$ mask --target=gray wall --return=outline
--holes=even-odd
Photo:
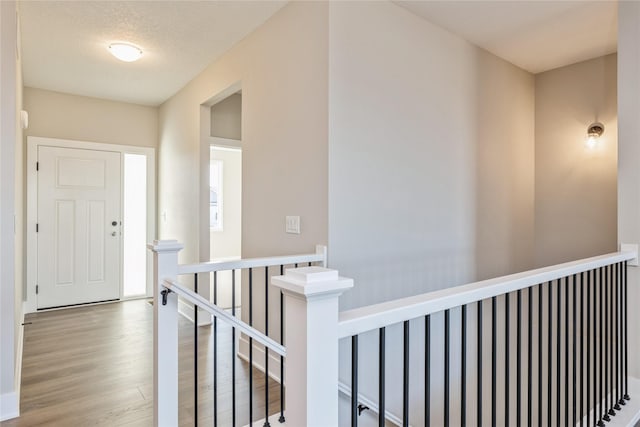
[[[536,75],[535,120],[535,216],[536,266],[545,266],[615,251],[617,244],[617,156],[618,152],[617,119],[617,56],[613,54],[546,72]],[[590,148],[584,143],[588,126],[595,121],[603,122],[605,130],[597,146]]]
[[[530,266],[533,247],[533,132],[534,82],[533,76],[393,4],[385,2],[332,3],[330,7],[329,198],[329,264],[346,276],[356,278],[356,287],[341,299],[343,309],[452,286],[482,278],[523,270]]]
[[[622,243],[640,243],[640,119],[640,51],[637,44],[640,39],[640,2],[619,2],[618,46],[618,126],[619,132],[618,153],[618,240]],[[640,311],[635,309],[640,301],[640,269],[632,267],[628,269],[628,306],[629,324],[631,328],[629,335],[629,373],[636,378],[640,378],[640,335],[636,331],[640,321]]]
[[[241,94],[234,94],[211,106],[210,136],[230,139],[241,140],[241,122],[242,100]]]
[[[116,144],[151,147],[158,147],[158,108],[61,93],[34,88],[26,87],[24,94],[25,109],[29,112],[30,124],[26,135],[65,139]]]
[[[17,111],[21,110],[21,64],[16,52],[18,44],[16,3],[12,1],[0,2],[0,61],[2,65],[0,72],[0,266],[0,349],[0,420],[16,416],[19,410],[18,357],[22,327],[22,288],[21,284],[23,267],[23,190],[22,161],[23,157],[22,132],[19,125]]]

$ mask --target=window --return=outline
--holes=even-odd
[[[222,190],[223,174],[222,176],[223,165],[222,160],[218,160],[212,159],[210,163],[210,226],[211,230],[222,231],[223,212],[222,207]]]
[[[145,295],[147,291],[146,287],[147,283],[147,256],[148,252],[146,247],[147,241],[147,155],[124,153],[124,175],[123,238],[123,296],[128,297]]]

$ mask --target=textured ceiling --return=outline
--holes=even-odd
[[[209,64],[263,23],[284,5],[284,1],[40,1],[19,1],[21,24],[22,54],[24,84],[28,86],[81,95],[149,105],[158,105],[174,94]],[[106,47],[113,41],[126,41],[140,46],[144,52],[142,59],[134,63],[123,63],[111,56]]]
[[[617,51],[617,0],[592,1],[573,0],[567,1],[543,0],[528,1],[518,0],[485,1],[481,0],[463,1],[396,1],[395,3],[456,34],[504,59],[532,73],[536,73],[604,55]]]
[[[70,1],[44,1],[22,0],[20,6],[24,85],[75,94],[156,106],[174,94],[208,65],[279,10],[287,1],[215,1],[102,1],[98,0]],[[520,0],[472,1],[449,0],[445,1],[395,1],[401,6],[530,72],[536,73],[617,51],[617,4],[615,0],[593,1]],[[107,45],[114,41],[126,41],[139,45],[144,51],[143,59],[134,63],[122,63],[108,54]]]

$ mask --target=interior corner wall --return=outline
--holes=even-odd
[[[619,137],[618,144],[618,242],[640,244],[640,119],[640,51],[638,43],[640,39],[640,2],[618,2],[618,9],[618,126]],[[636,267],[628,267],[628,325],[640,325],[640,311],[636,309],[640,301],[640,269]],[[629,342],[629,375],[640,379],[640,360],[638,356],[640,349],[640,335],[633,330],[628,336]]]
[[[343,275],[355,279],[355,288],[341,297],[342,308],[359,306],[461,284],[479,278],[510,273],[529,268],[533,252],[533,137],[534,81],[533,76],[390,2],[331,2],[330,6],[329,87],[329,264]]]
[[[14,297],[15,347],[15,356],[17,363],[17,370],[22,366],[19,360],[22,356],[23,325],[24,315],[23,305],[24,289],[26,285],[26,230],[25,225],[26,211],[25,170],[26,145],[19,111],[23,110],[23,87],[21,53],[20,41],[18,44],[18,50],[19,54],[16,60],[16,102],[15,107],[16,115],[14,123],[15,131],[15,191],[14,206],[15,218],[14,230],[15,240],[14,259],[15,284],[14,289],[15,293]],[[20,377],[20,373],[16,372],[17,381]]]
[[[29,127],[26,133],[30,136],[34,136],[146,147],[158,147],[158,108],[57,92],[28,87],[24,88],[24,108],[29,112]]]
[[[19,70],[17,56],[17,14],[15,1],[2,1],[0,5],[0,62],[2,66],[0,74],[0,281],[0,420],[12,418],[19,415],[19,399],[16,383],[16,332],[18,327],[16,320],[21,312],[20,307],[16,312],[16,296],[15,269],[16,263],[14,222],[16,194],[16,148],[19,144],[16,132],[18,92],[17,86]]]
[[[160,236],[165,239],[177,239],[186,246],[180,254],[180,262],[201,262],[198,248],[200,239],[209,240],[209,231],[198,229],[199,216],[208,214],[208,203],[201,204],[200,189],[209,187],[207,182],[201,182],[199,171],[208,164],[208,149],[201,151],[199,106],[240,81],[242,97],[242,257],[314,252],[315,244],[327,244],[327,43],[327,4],[322,2],[290,2],[260,27],[232,48],[160,107],[159,201],[160,221]],[[285,234],[285,215],[299,215],[301,219],[301,234]],[[201,153],[207,153],[207,158],[200,159]]]
[[[617,93],[617,54],[612,54],[541,73],[536,75],[535,136],[535,230],[536,266],[545,266],[615,251],[617,246],[617,160],[618,150]],[[592,122],[603,122],[605,130],[597,146],[590,148],[585,144],[587,129]]]

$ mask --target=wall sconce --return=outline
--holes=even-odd
[[[594,148],[597,144],[601,135],[603,134],[604,130],[604,125],[599,122],[595,122],[588,127],[586,143],[587,147]]]

